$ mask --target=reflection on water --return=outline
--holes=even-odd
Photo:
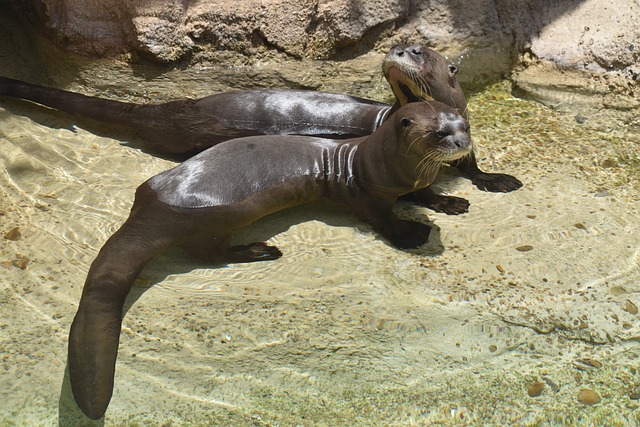
[[[363,223],[335,208],[316,205],[269,217],[237,236],[241,241],[268,238],[286,254],[277,261],[248,265],[210,266],[197,263],[177,249],[160,256],[144,270],[129,300],[123,328],[114,394],[104,425],[469,425],[604,423],[637,421],[637,402],[628,395],[640,382],[637,372],[638,307],[640,246],[637,176],[628,169],[638,150],[638,124],[623,117],[591,117],[586,122],[510,96],[507,83],[500,83],[470,97],[471,118],[482,167],[514,174],[526,184],[521,190],[506,194],[483,193],[451,173],[442,180],[440,190],[470,199],[470,213],[455,218],[408,205],[399,205],[401,216],[427,218],[440,229],[427,248],[404,253],[387,246]],[[7,101],[0,104],[0,232],[20,227],[21,239],[0,241],[1,366],[0,425],[71,425],[81,417],[73,405],[65,375],[67,335],[87,269],[103,242],[126,219],[136,186],[174,163],[154,158],[80,128],[66,128],[69,119],[31,105]],[[154,81],[134,80],[120,96],[166,99],[185,93],[201,95],[212,75],[175,72]],[[124,71],[83,74],[89,88],[120,87]],[[596,391],[603,401],[587,407],[576,400],[582,387]],[[538,398],[527,395],[528,385],[538,380],[546,384]],[[28,259],[25,270],[13,265],[16,259]]]

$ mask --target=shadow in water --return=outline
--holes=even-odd
[[[361,221],[341,207],[333,203],[320,201],[278,212],[264,218],[246,227],[238,232],[233,244],[246,244],[256,242],[265,242],[277,235],[287,231],[291,226],[314,220],[321,222],[331,227],[357,228],[374,235],[378,238],[384,240],[367,224]],[[176,247],[166,251],[163,255],[176,259],[177,263],[172,263],[170,268],[158,259],[151,261],[145,268],[140,276],[153,277],[152,281],[146,286],[142,288],[132,288],[125,303],[124,315],[145,292],[156,284],[161,282],[171,275],[187,274],[197,269],[214,269],[226,267],[227,263],[209,263],[190,257],[184,249]],[[404,251],[422,257],[430,257],[442,254],[444,250],[440,235],[440,228],[428,219],[423,210],[404,202],[399,202],[396,210],[401,218],[407,218],[429,224],[431,230],[428,243],[419,248]],[[336,251],[334,256],[339,257],[346,255]],[[282,254],[285,258],[289,255],[285,249]],[[312,245],[320,242],[309,241],[308,245]]]

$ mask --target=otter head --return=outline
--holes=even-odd
[[[457,67],[450,63],[441,55],[423,45],[396,45],[389,52],[385,58],[382,65],[383,72],[395,95],[401,105],[422,100],[434,99],[458,110],[467,119],[467,105],[464,94],[455,77],[458,71]]]
[[[410,174],[413,182],[413,187],[424,187],[432,183],[442,163],[454,161],[468,154],[473,147],[469,135],[469,123],[457,110],[436,101],[423,101],[408,104],[403,106],[395,113],[396,121],[396,133],[401,136],[398,140],[400,145],[396,148],[399,154],[412,159],[407,165],[406,173]]]

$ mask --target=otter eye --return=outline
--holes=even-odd
[[[458,71],[458,69],[455,65],[451,64],[449,64],[448,68],[451,75],[456,75]]]
[[[450,134],[444,131],[437,131],[436,135],[440,138],[444,138],[448,136]]]
[[[411,120],[410,119],[405,117],[401,119],[401,125],[404,127],[406,127],[410,125],[411,124]]]

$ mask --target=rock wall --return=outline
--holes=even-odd
[[[84,55],[106,56],[131,51],[137,51],[161,62],[177,61],[204,49],[220,49],[252,54],[260,47],[277,49],[293,57],[330,58],[339,48],[356,44],[369,32],[381,28],[394,28],[411,9],[410,0],[300,0],[293,2],[286,0],[243,0],[239,1],[153,0],[39,0],[25,3],[19,0],[4,0],[10,7],[54,39],[66,50]]]
[[[194,64],[222,51],[241,53],[244,58],[259,58],[273,52],[292,58],[349,59],[372,50],[384,51],[397,42],[424,42],[464,64],[466,70],[478,74],[492,74],[516,71],[516,75],[527,76],[518,72],[518,65],[534,70],[538,66],[547,75],[551,64],[553,70],[574,70],[586,75],[616,75],[618,86],[636,85],[640,71],[640,0],[617,1],[612,0],[376,0],[237,0],[36,0],[29,2],[18,0],[0,0],[4,4],[67,51],[87,56],[109,56],[130,52],[162,63],[188,62]]]

